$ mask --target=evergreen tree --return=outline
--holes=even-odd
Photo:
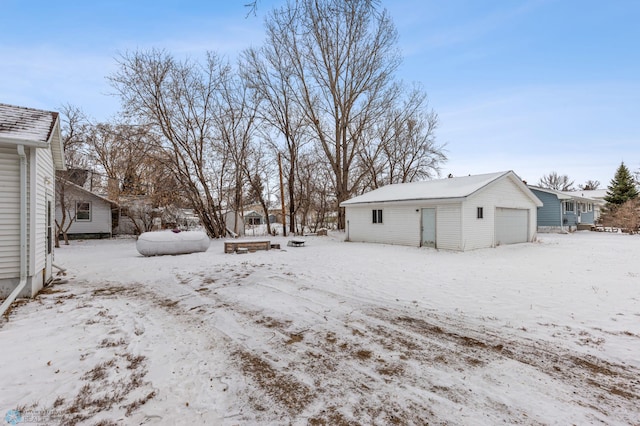
[[[638,190],[636,187],[636,183],[628,168],[622,162],[608,188],[607,195],[603,198],[608,204],[621,205],[629,200],[634,199],[639,195]]]

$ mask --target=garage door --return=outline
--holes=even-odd
[[[496,208],[496,221],[495,225],[496,239],[496,245],[501,245],[528,242],[528,209]]]

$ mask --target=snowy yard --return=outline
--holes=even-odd
[[[137,253],[134,240],[75,241],[56,250],[56,263],[68,269],[68,282],[48,287],[36,300],[15,304],[8,321],[0,326],[0,418],[17,409],[24,419],[67,424],[190,424],[229,425],[276,424],[315,425],[368,424],[640,424],[640,236],[583,232],[570,235],[541,234],[538,242],[460,253],[406,247],[342,242],[343,234],[308,238],[305,247],[286,247],[286,238],[271,238],[284,249],[242,254],[223,254],[223,241],[213,241],[207,253],[144,258]]]

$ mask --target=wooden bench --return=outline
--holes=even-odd
[[[299,247],[304,246],[305,240],[294,238],[296,239],[293,239],[289,240],[287,245],[293,247]]]
[[[254,252],[258,250],[268,250],[272,247],[269,240],[247,240],[245,241],[239,240],[237,241],[226,241],[224,244],[224,249],[225,253],[231,253],[238,252],[238,249],[244,249],[243,252]]]

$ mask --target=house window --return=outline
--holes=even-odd
[[[477,219],[483,219],[483,207],[477,207]]]
[[[572,201],[569,201],[565,202],[565,212],[574,212],[574,202]]]
[[[376,209],[372,210],[372,223],[376,224],[377,223],[383,223],[382,209],[374,210]]]
[[[91,203],[89,202],[82,202],[78,201],[77,203],[76,201],[76,221],[91,221]]]
[[[590,203],[588,203],[588,211],[591,212],[593,208],[593,205]]]

